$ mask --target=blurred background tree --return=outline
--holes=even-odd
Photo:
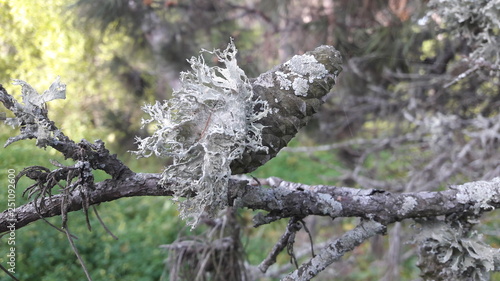
[[[302,1],[224,0],[219,1],[197,0],[177,1],[155,0],[83,0],[18,1],[0,0],[0,50],[0,78],[10,93],[20,92],[7,83],[11,79],[24,79],[38,89],[48,88],[42,81],[52,81],[59,74],[68,85],[68,100],[51,105],[52,117],[71,138],[101,138],[137,171],[159,172],[166,163],[149,159],[134,160],[126,151],[134,148],[134,135],[146,135],[148,131],[139,129],[142,103],[169,98],[172,90],[179,87],[179,72],[190,67],[185,60],[204,49],[223,48],[232,36],[239,50],[239,64],[252,78],[291,57],[324,44],[335,46],[344,55],[344,71],[322,110],[286,151],[253,174],[258,177],[278,176],[288,180],[311,184],[342,185],[398,191],[434,190],[470,180],[489,179],[500,175],[498,127],[500,123],[499,62],[500,5],[498,1],[443,0],[439,1],[374,0],[370,1],[327,0]],[[163,198],[127,199],[107,204],[108,225],[121,236],[118,242],[110,241],[105,234],[88,233],[81,227],[79,244],[92,272],[108,280],[158,280],[163,270],[159,244],[172,243],[183,223],[177,221],[174,208]],[[344,280],[396,280],[417,278],[418,272],[413,246],[403,244],[411,239],[398,222],[386,237],[374,239],[370,245],[364,245],[328,270],[318,280],[330,280],[337,276]],[[37,230],[33,226],[19,231],[21,271],[19,276],[22,280],[42,276],[41,280],[68,280],[68,276],[83,276],[78,266],[68,272],[56,271],[57,266],[73,259],[68,246],[55,242],[62,239],[39,223]],[[260,229],[243,228],[250,237],[245,247],[249,260],[258,263],[281,233],[272,231],[280,226],[267,226]],[[349,220],[331,222],[326,219],[310,218],[308,222],[318,242],[352,227]],[[16,144],[17,150],[0,150],[4,169],[25,167],[27,161],[47,161],[25,157],[34,154],[31,147]],[[492,221],[483,229],[494,229],[499,223]],[[94,254],[96,245],[101,245],[102,256]],[[2,140],[8,137],[10,131],[2,129]],[[151,231],[139,231],[137,224]],[[270,243],[255,243],[256,238]],[[498,243],[494,235],[487,238]]]

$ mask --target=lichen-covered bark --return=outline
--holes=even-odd
[[[340,53],[331,46],[321,46],[300,56],[294,56],[292,59],[251,81],[255,97],[267,102],[269,109],[268,115],[255,123],[263,124],[262,137],[263,146],[268,147],[268,151],[245,151],[242,157],[232,161],[231,166],[233,174],[247,173],[256,169],[277,155],[280,150],[285,147],[288,143],[319,109],[325,96],[335,84],[335,79],[342,69]]]
[[[150,115],[151,119],[143,120],[143,124],[155,123],[155,131],[151,136],[138,140],[138,155],[146,157],[154,153],[157,157],[172,157],[173,163],[164,170],[160,184],[166,186],[168,182],[177,182],[172,188],[174,192],[173,200],[178,202],[181,217],[185,219],[190,226],[195,226],[203,213],[213,217],[227,205],[227,190],[229,177],[231,173],[230,165],[233,160],[240,158],[245,151],[267,151],[267,147],[262,146],[262,125],[256,123],[269,112],[267,103],[255,96],[251,85],[244,71],[238,66],[236,58],[237,50],[232,40],[224,51],[216,50],[211,52],[223,66],[208,66],[202,56],[190,59],[191,71],[181,73],[181,88],[175,92],[170,100],[144,106],[144,111]],[[185,196],[189,193],[196,193],[194,197]]]
[[[36,139],[36,145],[43,148],[49,146],[60,152],[65,158],[69,158],[78,161],[88,161],[93,170],[101,169],[115,179],[122,176],[126,176],[132,173],[130,169],[114,155],[109,152],[101,140],[91,143],[84,139],[77,144],[56,127],[55,123],[48,118],[48,110],[43,106],[47,102],[56,99],[65,98],[65,84],[60,83],[59,78],[40,96],[28,83],[17,79],[14,84],[22,86],[22,91],[23,103],[21,104],[15,99],[0,85],[0,102],[17,117],[11,118],[6,118],[5,123],[12,126],[20,126],[20,134],[9,138],[3,147],[5,147],[17,141],[28,139]]]
[[[499,250],[488,245],[482,242],[481,235],[470,231],[464,222],[460,223],[453,223],[441,221],[434,219],[425,220],[420,222],[421,230],[415,237],[418,246],[417,250],[419,258],[417,265],[421,270],[420,276],[425,280],[434,281],[444,281],[448,280],[465,281],[473,280],[475,281],[490,280],[490,272],[498,270],[498,258]]]
[[[227,205],[228,179],[231,174],[250,172],[262,165],[277,154],[295,135],[300,128],[305,125],[311,116],[318,111],[324,97],[335,83],[335,79],[340,71],[341,56],[333,47],[323,46],[303,55],[295,56],[272,71],[266,73],[251,82],[236,61],[237,49],[232,41],[225,50],[212,52],[224,67],[211,67],[205,64],[203,57],[192,58],[190,62],[192,70],[181,74],[181,88],[173,93],[172,99],[143,107],[144,111],[150,115],[151,119],[143,120],[143,124],[155,123],[156,128],[152,136],[138,140],[138,155],[147,157],[153,154],[160,157],[173,157],[173,164],[165,169],[160,184],[165,185],[169,182],[175,182],[173,200],[179,202],[180,216],[194,227],[203,213],[214,216]],[[194,192],[197,196],[184,199],[189,192]]]

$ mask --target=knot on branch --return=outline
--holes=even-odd
[[[94,179],[89,162],[83,161],[78,161],[75,165],[69,166],[65,166],[55,161],[50,162],[59,168],[52,171],[48,168],[40,166],[33,166],[25,168],[16,176],[15,181],[16,186],[20,178],[25,176],[35,181],[35,183],[26,188],[22,195],[27,197],[29,199],[33,199],[35,208],[39,213],[44,206],[45,200],[37,200],[46,197],[51,197],[53,188],[57,186],[61,188],[61,193],[67,196],[71,195],[74,190],[79,190],[82,199],[84,211],[88,209],[89,203],[87,193],[88,195],[88,190],[94,189]]]

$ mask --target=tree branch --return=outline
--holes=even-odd
[[[143,196],[171,196],[172,192],[157,185],[160,178],[160,174],[150,174],[136,173],[124,179],[115,180],[110,179],[99,182],[94,185],[94,189],[88,191],[87,198],[89,206],[126,197]],[[16,230],[21,228],[32,222],[39,220],[39,219],[61,215],[61,203],[63,195],[58,194],[49,197],[45,197],[38,200],[37,205],[43,207],[39,209],[40,213],[38,213],[34,202],[27,203],[15,209],[10,209],[6,210],[0,214],[0,233],[8,231],[15,225]],[[79,192],[74,192],[69,195],[66,203],[68,212],[81,210],[83,207],[84,198],[81,197]]]
[[[195,109],[205,110],[193,115],[193,111],[187,110],[185,118],[178,118],[179,112],[172,113],[174,122],[184,122],[171,131],[170,121],[165,122],[165,108],[172,107],[156,104],[146,110],[155,117],[145,123],[155,120],[164,125],[159,133],[140,141],[141,155],[154,152],[157,156],[173,156],[175,162],[165,170],[161,182],[169,181],[171,174],[175,175],[175,185],[171,185],[170,195],[175,194],[174,198],[190,193],[198,194],[193,200],[201,198],[198,203],[188,200],[179,204],[182,218],[188,218],[188,223],[194,224],[203,211],[211,215],[226,205],[227,179],[230,175],[252,171],[261,166],[276,155],[310,119],[324,101],[323,97],[328,93],[335,83],[335,79],[342,69],[340,53],[331,46],[321,46],[303,55],[298,55],[250,82],[236,63],[235,56],[237,51],[232,41],[224,52],[214,51],[221,60],[225,59],[226,69],[207,67],[202,59],[192,58],[192,66],[196,69],[200,67],[206,72],[185,73],[184,89],[173,101],[181,110],[190,104]],[[36,139],[36,145],[43,148],[50,146],[62,153],[65,157],[77,160],[78,167],[60,167],[62,173],[41,167],[28,167],[22,173],[37,182],[28,188],[28,194],[34,197],[34,208],[38,210],[47,202],[57,201],[59,197],[37,200],[52,193],[52,188],[57,185],[66,189],[78,189],[85,194],[90,193],[96,197],[91,170],[103,170],[120,183],[125,179],[135,180],[136,175],[114,155],[111,155],[100,139],[94,144],[84,140],[77,144],[65,135],[49,118],[45,103],[52,100],[65,98],[66,85],[62,84],[58,79],[41,95],[26,82],[15,79],[15,84],[22,86],[22,104],[12,97],[0,85],[0,102],[17,117],[5,119],[7,124],[20,127],[20,134],[7,140],[6,146],[14,142],[26,139]],[[86,211],[92,203],[87,197],[80,201],[72,192],[67,201],[80,202]],[[205,92],[204,103],[196,103],[191,98],[198,93],[200,99]],[[199,122],[204,124],[198,137],[195,124]],[[52,205],[43,212],[50,215],[55,212]],[[72,210],[75,204],[67,207],[64,202],[60,208]],[[69,183],[64,187],[59,183],[61,179]],[[205,136],[210,122],[210,137]],[[215,73],[221,72],[225,75],[223,79]],[[219,118],[210,118],[215,111]],[[210,88],[204,79],[212,81]],[[173,147],[182,149],[169,151]],[[210,105],[216,101],[218,106]]]
[[[301,229],[302,227],[299,222],[296,218],[292,218],[289,222],[284,234],[280,238],[266,258],[264,259],[258,267],[261,272],[265,273],[269,267],[275,263],[278,256],[284,248],[294,242],[290,238],[295,236],[295,233]]]
[[[130,169],[114,155],[111,155],[109,151],[105,147],[102,141],[98,140],[93,144],[84,139],[80,143],[76,143],[68,137],[55,126],[54,122],[49,119],[47,113],[49,112],[43,108],[43,104],[48,98],[43,102],[37,102],[37,100],[43,100],[45,95],[50,97],[58,93],[55,88],[65,86],[56,80],[45,94],[40,95],[26,83],[22,81],[16,82],[23,86],[23,99],[24,105],[15,100],[12,96],[8,94],[4,87],[0,83],[0,100],[6,108],[14,113],[17,118],[7,118],[6,124],[21,126],[21,134],[8,140],[5,147],[16,141],[37,138],[37,146],[42,147],[50,146],[63,154],[65,158],[70,158],[76,161],[88,161],[93,169],[97,169],[102,170],[114,178],[118,178],[123,175],[127,175],[133,173]]]
[[[269,181],[278,184],[270,188],[258,187],[248,184],[248,181],[237,179],[231,181],[229,190],[231,202],[235,207],[266,211],[267,215],[260,215],[255,218],[255,224],[259,225],[284,218],[295,217],[304,217],[310,215],[337,217],[359,217],[374,220],[386,225],[394,222],[413,218],[434,217],[456,213],[463,214],[475,214],[492,210],[500,205],[500,178],[496,178],[491,181],[480,181],[452,187],[448,190],[438,192],[396,193],[385,192],[381,190],[363,190],[352,188],[321,185],[308,185],[283,181],[273,178]],[[95,188],[88,193],[88,200],[90,205],[116,200],[124,197],[147,196],[171,196],[172,192],[168,188],[160,187],[157,182],[161,179],[159,174],[137,173],[126,178],[118,180],[109,179],[95,184]],[[61,194],[41,199],[44,203],[38,202],[38,206],[44,206],[38,214],[33,202],[28,203],[17,208],[0,213],[0,233],[9,231],[10,227],[14,222],[16,228],[21,228],[44,217],[51,217],[60,215]],[[67,202],[68,212],[82,209],[83,198],[76,192],[71,194]]]
[[[346,253],[352,250],[369,238],[378,234],[383,234],[387,228],[383,225],[373,220],[366,220],[368,221],[363,221],[355,228],[347,232],[337,239],[333,241],[316,256],[312,258],[309,262],[305,263],[299,268],[281,280],[284,281],[293,281],[297,280],[302,281],[310,280],[332,263],[338,260]]]

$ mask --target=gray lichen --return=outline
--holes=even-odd
[[[328,214],[333,217],[341,212],[343,208],[341,203],[336,200],[329,194],[322,193],[318,193],[318,205],[319,207],[323,213]]]
[[[312,83],[314,79],[323,78],[328,72],[325,67],[325,66],[319,63],[314,56],[310,55],[306,55],[298,56],[297,55],[291,58],[288,62],[284,64],[289,67],[290,71],[294,74],[308,77],[308,82]]]
[[[283,72],[279,71],[278,71],[274,74],[276,74],[276,78],[279,83],[280,87],[280,89],[285,90],[289,90],[292,84],[293,83],[289,80],[288,75]],[[273,85],[274,84],[268,85],[270,84],[264,86],[268,87],[272,87]]]
[[[483,209],[493,209],[494,207],[488,203],[494,196],[500,192],[500,176],[489,181],[479,181],[467,183],[453,188],[458,191],[456,197],[458,202],[462,203],[475,202],[474,207],[476,212],[479,213]]]
[[[313,82],[316,79],[323,79],[328,73],[328,72],[324,65],[318,62],[314,56],[305,54],[307,55],[295,56],[284,64],[284,71],[277,71],[276,74],[277,79],[280,84],[280,89],[289,90],[291,86],[297,96],[306,96],[309,89],[309,84]]]
[[[335,83],[335,79],[341,70],[341,54],[330,46],[321,46],[303,55],[298,56],[253,80],[249,80],[237,64],[235,57],[237,51],[232,41],[224,51],[217,50],[212,52],[225,67],[208,67],[201,56],[190,60],[192,71],[181,74],[182,88],[176,92],[171,100],[145,106],[143,110],[152,117],[143,121],[143,125],[156,124],[156,129],[152,136],[138,140],[138,156],[146,156],[173,157],[173,164],[164,170],[161,184],[168,186],[174,193],[174,199],[178,202],[182,217],[188,220],[188,224],[195,227],[203,211],[213,216],[221,209],[227,205],[227,188],[229,175],[251,172],[275,156],[307,122],[323,102],[323,98]]]
[[[410,211],[413,210],[414,207],[417,206],[417,202],[415,198],[414,197],[406,196],[408,197],[404,197],[403,201],[404,200],[400,210],[398,212],[399,214],[404,216],[405,215]]]
[[[238,67],[236,60],[237,51],[232,41],[224,51],[215,50],[209,53],[215,55],[226,68],[206,66],[202,56],[189,59],[193,71],[181,73],[182,88],[175,92],[173,98],[167,101],[144,106],[143,110],[152,117],[143,121],[143,126],[155,122],[156,130],[152,136],[138,140],[139,149],[136,154],[147,157],[153,154],[160,157],[173,157],[173,164],[164,170],[160,183],[165,185],[171,182],[175,183],[171,188],[174,193],[173,199],[179,203],[181,217],[188,220],[188,224],[194,227],[204,211],[213,216],[227,204],[227,192],[228,178],[231,174],[230,164],[235,159],[240,158],[244,151],[267,151],[266,147],[262,146],[262,125],[255,122],[268,115],[268,103],[255,97],[250,83],[243,70]]]
[[[14,85],[20,85],[22,88],[22,104],[15,102],[15,106],[12,110],[17,117],[13,118],[6,118],[5,123],[13,127],[20,126],[25,126],[21,134],[15,137],[10,137],[4,146],[5,148],[12,143],[23,139],[36,138],[36,145],[40,147],[46,147],[49,142],[57,141],[57,136],[60,132],[59,130],[55,129],[46,117],[47,112],[45,108],[45,103],[55,99],[65,99],[66,85],[61,83],[59,77],[58,77],[47,90],[41,95],[25,81],[19,80],[14,80]]]
[[[416,240],[418,242],[421,253],[419,264],[424,274],[429,271],[437,270],[444,279],[440,280],[450,280],[458,277],[458,280],[489,280],[489,273],[495,269],[494,263],[498,250],[492,248],[481,241],[481,236],[474,233],[465,237],[465,233],[463,229],[457,229],[457,227],[452,227],[447,223],[439,221],[427,221],[422,223],[422,228]],[[431,261],[427,260],[431,257],[440,264],[436,265]],[[430,264],[433,268],[429,268],[421,267],[426,264]]]

